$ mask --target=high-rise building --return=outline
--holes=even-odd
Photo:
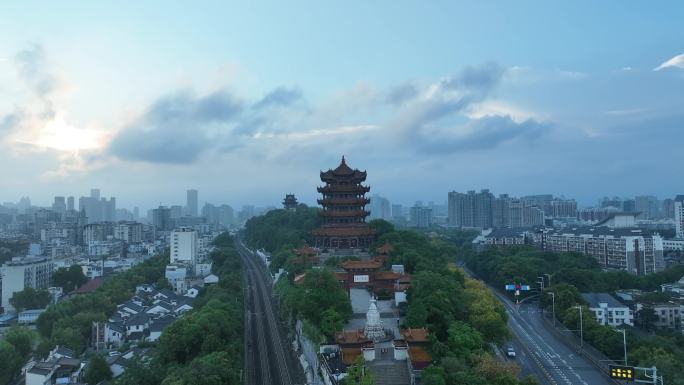
[[[654,219],[658,217],[658,202],[656,196],[635,196],[636,211],[640,213],[638,218],[643,219]]]
[[[669,198],[662,200],[662,206],[661,215],[663,218],[674,219],[675,217],[675,203],[674,199]]]
[[[675,217],[676,234],[677,238],[684,238],[684,195],[677,195],[674,203],[675,207],[674,211]]]
[[[472,227],[487,228],[492,227],[494,196],[486,188],[477,193],[473,190],[469,191],[465,194],[453,191],[448,194],[448,224],[452,226],[461,227]]]
[[[15,293],[30,287],[34,289],[47,289],[51,284],[53,266],[51,260],[41,257],[25,257],[23,258],[16,258],[11,261],[7,262],[0,267],[0,278],[2,287],[1,302],[2,306],[6,312],[15,310],[9,301]]]
[[[67,211],[71,211],[75,210],[75,200],[73,196],[69,196],[67,199]]]
[[[67,209],[66,200],[65,202],[65,197],[61,196],[55,196],[54,198],[54,202],[52,205],[52,211],[56,212],[56,213],[60,214],[61,217],[64,217],[66,213]]]
[[[400,204],[392,204],[391,207],[391,212],[392,218],[404,218],[403,206]]]
[[[381,196],[375,194],[370,197],[370,214],[369,219],[383,219],[388,220],[392,217],[391,206],[389,200]]]
[[[192,216],[198,216],[198,191],[194,189],[191,189],[186,191],[186,214]]]
[[[156,230],[161,231],[171,231],[173,227],[173,223],[171,217],[171,212],[170,208],[164,206],[160,206],[157,208],[152,210],[152,222]]]
[[[183,216],[183,207],[179,205],[174,205],[170,206],[170,213],[171,219],[177,219]]]
[[[431,226],[433,221],[432,213],[432,209],[428,207],[420,206],[414,206],[410,208],[410,221],[411,225],[420,228],[427,228]]]
[[[195,264],[197,262],[198,244],[198,239],[197,232],[188,227],[181,227],[171,232],[170,247],[170,264],[183,263]]]
[[[114,227],[114,238],[119,239],[130,244],[131,243],[137,243],[142,242],[143,234],[143,227],[142,223],[131,221],[124,221],[117,223]]]

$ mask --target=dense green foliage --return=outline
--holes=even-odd
[[[506,283],[515,282],[533,284],[544,272],[552,275],[552,285],[547,291],[553,292],[555,297],[555,310],[557,318],[571,330],[579,330],[579,311],[576,306],[583,306],[582,324],[585,340],[613,360],[621,360],[623,356],[623,346],[622,335],[616,332],[612,327],[599,325],[579,293],[584,292],[610,292],[621,289],[657,290],[661,284],[677,281],[684,273],[684,266],[675,266],[661,272],[644,276],[638,276],[622,271],[602,271],[592,257],[574,253],[555,253],[542,251],[529,247],[509,247],[507,248],[492,248],[479,253],[466,253],[464,258],[471,269],[478,275],[497,287],[502,287]],[[628,364],[648,367],[655,365],[668,384],[683,385],[684,379],[681,375],[684,371],[684,337],[679,333],[659,332],[659,336],[628,328]],[[652,330],[655,319],[652,308],[647,307],[636,313],[636,324],[647,331]],[[550,310],[552,305],[551,295],[541,296],[541,305]],[[655,301],[666,299],[659,292],[646,296],[646,300]]]
[[[319,214],[320,210],[316,208],[310,208],[300,203],[296,210],[279,209],[270,211],[264,215],[251,218],[245,225],[244,239],[249,246],[254,249],[263,249],[272,254],[271,269],[275,271],[284,266],[288,258],[293,256],[292,250],[301,246],[306,242],[310,244],[312,239],[311,231],[323,222]]]
[[[47,290],[36,290],[30,287],[26,287],[23,291],[15,292],[9,301],[16,311],[20,312],[29,309],[44,309],[51,301],[51,296]]]
[[[219,276],[219,284],[204,289],[194,303],[194,309],[172,324],[165,330],[158,342],[150,359],[146,361],[136,362],[115,382],[121,385],[135,384],[148,385],[204,385],[239,384],[242,365],[243,331],[243,313],[242,274],[240,259],[234,248],[233,240],[227,232],[213,240],[217,248],[210,256],[213,262],[212,271]]]
[[[53,286],[62,288],[64,293],[69,293],[87,282],[87,278],[84,274],[82,268],[78,265],[73,265],[68,268],[60,268],[53,272],[52,280]]]
[[[365,362],[363,355],[360,355],[357,359],[354,364],[347,368],[347,377],[345,377],[344,382],[345,385],[374,385],[375,383],[373,375],[368,371],[364,370]]]
[[[3,340],[0,341],[0,370],[0,384],[8,383],[19,371],[30,355],[37,336],[35,332],[26,327],[14,326],[4,331]]]
[[[338,283],[332,271],[325,269],[312,269],[307,271],[302,284],[297,286],[291,284],[285,276],[278,281],[275,290],[281,301],[282,305],[281,311],[292,320],[299,318],[308,321],[310,325],[322,332],[326,339],[331,340],[334,336],[335,331],[339,331],[352,314],[351,304],[346,292]]]
[[[87,384],[98,384],[102,381],[111,380],[113,374],[110,368],[107,364],[103,356],[96,354],[91,357],[87,367],[84,374],[84,379]]]

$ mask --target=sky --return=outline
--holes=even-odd
[[[119,207],[183,204],[186,189],[199,189],[199,202],[278,206],[285,193],[295,193],[303,203],[315,203],[319,171],[336,167],[344,154],[350,166],[367,171],[371,192],[408,205],[416,200],[444,202],[448,191],[488,189],[517,196],[546,193],[577,199],[583,205],[593,204],[601,197],[652,194],[666,199],[684,191],[684,3],[680,1],[638,2],[612,1],[433,1],[287,1],[236,3],[224,1],[61,2],[0,1],[0,201],[16,201],[27,194],[35,205],[50,205],[54,196],[87,195],[91,187],[101,188],[103,196],[116,196]]]

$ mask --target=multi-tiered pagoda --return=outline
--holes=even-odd
[[[368,249],[375,237],[375,231],[365,222],[365,218],[370,214],[364,207],[371,201],[364,196],[371,189],[361,184],[366,180],[366,172],[351,168],[347,165],[343,155],[341,163],[337,168],[320,173],[320,179],[327,184],[318,188],[318,192],[322,194],[322,199],[318,199],[318,203],[323,206],[322,216],[324,220],[323,225],[313,231],[316,247],[326,249]]]
[[[289,210],[296,210],[298,203],[296,198],[294,194],[286,194],[285,198],[283,201],[283,205],[284,209]]]

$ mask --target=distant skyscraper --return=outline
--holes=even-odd
[[[52,211],[53,211],[59,214],[63,217],[65,216],[67,208],[65,197],[61,196],[55,196],[54,198],[54,202],[52,206]]]
[[[657,218],[658,214],[658,204],[656,196],[636,196],[635,199],[636,207],[636,211],[640,212],[639,217],[641,219],[653,219]]]
[[[414,206],[410,208],[410,219],[411,225],[421,228],[426,228],[431,226],[433,218],[432,215],[432,210],[428,207],[418,206]]]
[[[486,188],[477,193],[473,190],[469,191],[465,194],[453,191],[448,194],[448,224],[452,226],[461,227],[472,227],[487,228],[492,227],[494,196]]]
[[[183,208],[179,205],[174,205],[170,207],[170,214],[172,219],[176,219],[181,217],[182,215],[183,217]]]
[[[152,217],[152,221],[154,226],[156,230],[163,231],[168,231],[172,230],[173,226],[171,218],[171,212],[170,208],[164,206],[160,206],[153,210]]]
[[[662,201],[662,206],[661,215],[663,218],[674,219],[675,217],[675,202],[672,198],[667,198]]]
[[[69,196],[67,199],[67,209],[68,211],[72,211],[75,210],[75,200],[73,196]]]
[[[676,234],[677,238],[684,238],[684,195],[677,195],[675,199],[675,214],[676,230]]]
[[[99,200],[100,198],[100,189],[92,188],[90,192],[90,197],[96,200]]]
[[[391,206],[389,200],[376,194],[373,194],[370,199],[370,219],[383,219],[387,220],[391,218],[392,215],[391,210]]]
[[[403,207],[401,204],[392,204],[391,207],[392,213],[391,213],[393,218],[404,218]]]
[[[191,216],[198,216],[198,191],[194,189],[189,189],[191,190],[187,190],[186,197],[186,213]]]

